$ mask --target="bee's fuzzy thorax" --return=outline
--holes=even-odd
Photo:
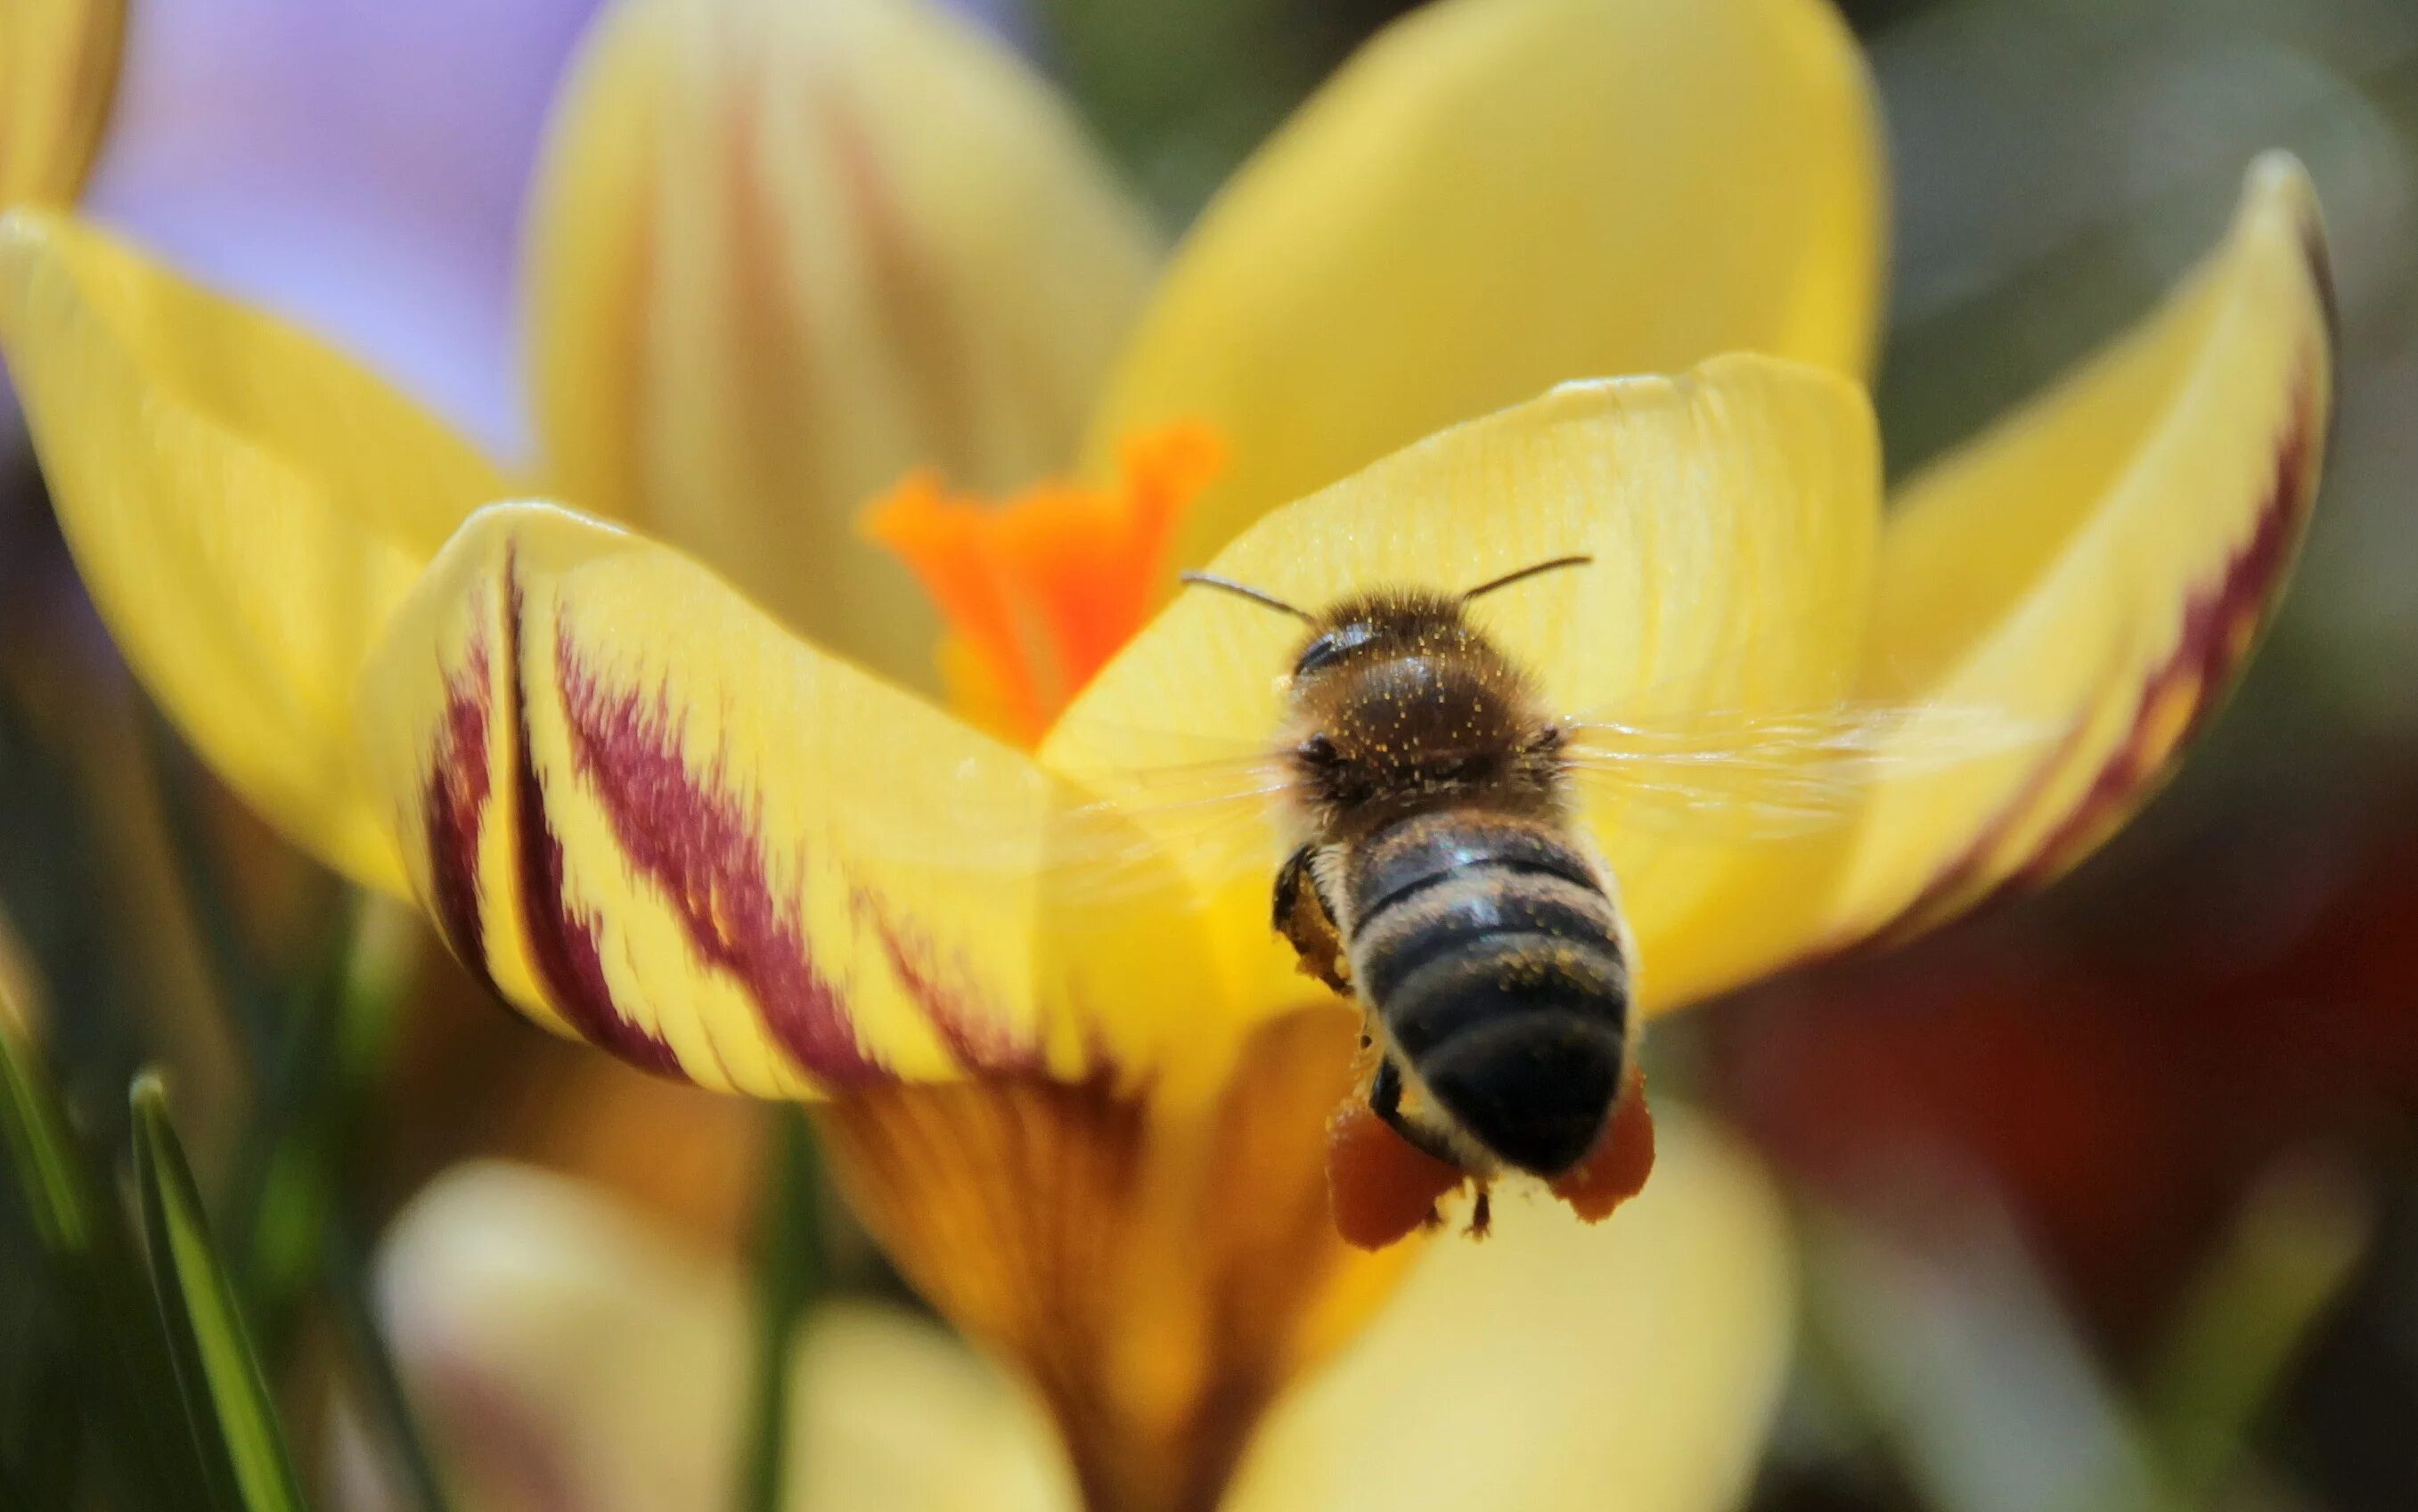
[[[1522,814],[1558,812],[1564,782],[1559,730],[1523,672],[1469,621],[1460,599],[1427,590],[1400,589],[1353,596],[1318,614],[1297,655],[1290,685],[1289,756],[1303,804],[1328,826],[1348,816],[1356,826],[1375,824],[1439,803],[1471,804]]]

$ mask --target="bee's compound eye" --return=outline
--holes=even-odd
[[[1296,678],[1308,675],[1332,664],[1340,656],[1342,649],[1336,634],[1331,633],[1317,637],[1302,651],[1296,663],[1293,673]]]
[[[1316,672],[1337,662],[1348,652],[1369,643],[1374,636],[1373,628],[1365,622],[1355,621],[1318,635],[1301,651],[1293,674],[1297,678]]]
[[[1339,758],[1335,742],[1324,732],[1310,734],[1296,746],[1296,755],[1304,763],[1316,768],[1332,768]]]

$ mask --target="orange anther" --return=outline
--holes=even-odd
[[[1223,443],[1204,426],[1179,425],[1137,435],[1123,449],[1118,483],[1102,489],[1054,481],[1035,486],[999,505],[948,492],[936,474],[918,471],[864,512],[865,534],[903,558],[930,593],[948,629],[938,656],[953,698],[967,715],[1022,744],[1036,744],[1056,715],[1142,624],[1163,587],[1167,554],[1182,514],[1223,464]]]

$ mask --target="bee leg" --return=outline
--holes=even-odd
[[[1421,1153],[1446,1164],[1456,1164],[1451,1152],[1431,1134],[1413,1123],[1402,1114],[1400,1107],[1403,1085],[1398,1064],[1389,1057],[1381,1061],[1371,1084],[1369,1100],[1370,1109],[1405,1141]]]
[[[1436,1203],[1466,1179],[1461,1168],[1413,1145],[1360,1098],[1346,1100],[1328,1125],[1326,1158],[1331,1211],[1339,1237],[1358,1248],[1372,1250],[1385,1248],[1436,1220]]]
[[[1339,994],[1350,995],[1349,970],[1340,934],[1327,903],[1318,887],[1312,865],[1313,848],[1305,845],[1293,852],[1279,870],[1275,882],[1272,911],[1274,926],[1297,952],[1299,969]]]
[[[1370,1086],[1370,1109],[1414,1149],[1439,1163],[1457,1168],[1448,1151],[1434,1138],[1409,1122],[1401,1113],[1402,1078],[1398,1064],[1389,1057],[1383,1061]],[[1491,1230],[1491,1188],[1481,1182],[1477,1188],[1466,1232],[1470,1238],[1484,1239]],[[1431,1209],[1430,1223],[1440,1221]]]
[[[1370,1108],[1406,1138],[1410,1138],[1408,1130],[1401,1126],[1400,1111],[1402,1085],[1398,1066],[1388,1058],[1382,1061],[1372,1081],[1369,1096]]]

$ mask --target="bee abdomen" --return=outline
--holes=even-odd
[[[1348,872],[1350,939],[1355,979],[1373,1000],[1393,1000],[1413,976],[1479,943],[1522,940],[1540,970],[1553,963],[1611,999],[1613,1017],[1625,1017],[1627,969],[1617,943],[1618,919],[1586,856],[1550,828],[1537,822],[1481,812],[1426,814],[1385,827],[1356,848]]]
[[[1363,847],[1351,875],[1354,974],[1398,1047],[1446,1111],[1503,1160],[1540,1174],[1557,1174],[1584,1158],[1602,1128],[1621,1083],[1629,1012],[1628,968],[1619,949],[1617,917],[1585,856],[1544,826],[1496,815],[1426,815],[1383,831]]]

